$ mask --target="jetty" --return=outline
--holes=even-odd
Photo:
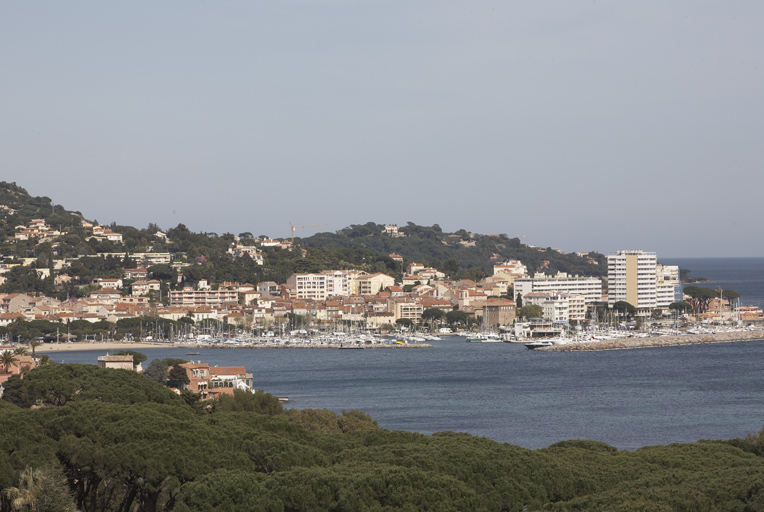
[[[738,329],[705,333],[623,338],[604,340],[581,341],[554,345],[536,348],[536,352],[547,351],[563,352],[574,351],[589,351],[618,350],[704,344],[752,341],[764,340],[764,329]]]

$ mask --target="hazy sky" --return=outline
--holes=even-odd
[[[764,1],[426,1],[408,0],[85,2],[6,0],[0,4],[0,180],[12,182],[98,221],[146,227],[151,221],[166,229],[184,222],[191,230],[290,236],[289,223],[326,225],[295,232],[299,236],[368,222],[438,224],[446,231],[465,230],[521,236],[528,243],[574,251],[644,249],[662,256],[764,256],[762,231],[764,182]]]

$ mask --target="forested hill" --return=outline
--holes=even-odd
[[[514,512],[540,510],[563,512],[585,511],[764,511],[764,461],[760,434],[741,439],[647,447],[629,453],[595,441],[564,441],[536,451],[448,431],[429,435],[382,429],[361,411],[283,410],[278,400],[266,393],[235,392],[224,400],[198,401],[198,396],[186,391],[180,397],[156,381],[127,370],[104,369],[94,366],[50,363],[9,379],[0,409],[0,510],[35,510],[39,512],[163,511],[191,512],[310,511],[362,512],[409,511]],[[12,507],[11,499],[24,496],[24,508]]]
[[[139,228],[112,223],[108,228],[122,236],[122,243],[91,236],[92,229],[84,228],[82,215],[76,211],[69,211],[48,197],[33,197],[15,183],[0,182],[0,256],[7,258],[38,258],[37,267],[48,268],[52,259],[80,258],[80,262],[64,272],[84,283],[99,277],[120,277],[124,267],[131,263],[129,259],[105,262],[88,256],[107,253],[170,252],[173,260],[190,265],[184,268],[185,281],[192,283],[204,278],[212,282],[246,282],[275,281],[282,284],[292,273],[354,268],[370,272],[383,272],[400,280],[408,263],[415,262],[438,269],[454,280],[466,278],[477,281],[493,273],[493,265],[512,259],[521,260],[530,273],[541,271],[551,274],[561,271],[574,275],[603,276],[607,270],[605,257],[597,252],[585,255],[563,254],[551,248],[534,248],[521,244],[519,239],[500,235],[475,234],[462,229],[454,233],[445,233],[437,224],[429,227],[409,223],[399,228],[399,237],[384,233],[385,226],[371,222],[361,225],[351,225],[334,233],[319,233],[310,237],[295,239],[297,248],[307,249],[307,253],[262,246],[263,265],[257,265],[252,260],[232,257],[228,250],[235,245],[257,246],[262,242],[250,233],[194,233],[182,224],[164,228],[167,238],[156,236],[163,229],[155,224]],[[52,283],[47,286],[38,280],[33,265],[15,270],[7,275],[8,280],[0,292],[34,291],[52,293]],[[12,240],[19,227],[28,225],[33,219],[43,219],[50,228],[61,233],[54,239]],[[169,282],[174,282],[174,273],[165,267],[151,270]],[[77,296],[81,292],[73,288],[58,292],[64,296]],[[391,253],[402,255],[404,262],[400,263],[390,258]]]
[[[79,212],[66,210],[62,205],[55,204],[51,198],[43,196],[32,197],[26,190],[15,183],[10,183],[4,181],[0,183],[0,204],[13,210],[13,214],[6,217],[0,222],[4,227],[9,227],[12,233],[16,225],[28,223],[31,219],[44,219],[48,224],[57,228],[75,226],[81,223],[82,216]]]
[[[548,274],[560,271],[575,275],[602,276],[607,274],[606,259],[604,255],[592,252],[583,257],[575,254],[563,254],[551,248],[536,248],[523,245],[518,238],[509,238],[506,234],[493,235],[475,234],[462,229],[453,233],[444,232],[437,224],[430,227],[420,226],[410,222],[405,226],[399,227],[400,237],[386,234],[384,225],[369,222],[362,225],[352,225],[335,233],[326,232],[299,239],[300,245],[305,248],[324,247],[335,249],[352,248],[363,249],[387,255],[394,253],[402,256],[406,261],[422,263],[445,271],[449,276],[474,269],[473,273],[491,275],[493,265],[511,259],[521,260],[530,272],[543,271]],[[590,260],[598,262],[593,264]]]

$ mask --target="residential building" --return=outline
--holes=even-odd
[[[514,289],[515,295],[521,295],[524,301],[527,294],[539,292],[544,293],[561,293],[583,295],[587,305],[602,301],[602,280],[595,277],[590,277],[570,276],[566,273],[562,272],[558,272],[555,276],[547,276],[544,272],[539,272],[532,277],[516,278],[514,284]]]
[[[508,326],[512,324],[516,318],[516,305],[514,301],[502,298],[488,298],[483,305],[483,317],[486,325],[492,328],[500,326]]]
[[[407,297],[392,297],[388,299],[388,309],[393,315],[395,320],[403,318],[411,319],[415,323],[420,323],[423,310],[422,304],[411,300]]]
[[[375,295],[386,288],[395,284],[395,279],[388,275],[380,273],[374,273],[376,274],[366,275],[354,279],[357,286],[357,295]]]
[[[141,371],[140,367],[141,365],[134,366],[134,359],[132,355],[106,355],[104,356],[99,356],[97,360],[97,366],[101,368],[124,369],[131,371]]]
[[[238,303],[238,292],[234,289],[204,290],[196,290],[191,287],[185,287],[180,291],[169,291],[170,306],[192,307],[209,306],[218,306],[231,303]]]
[[[613,255],[607,255],[608,269],[608,304],[611,309],[616,302],[627,302],[636,308],[638,316],[648,314],[657,306],[657,258],[656,253],[639,250],[622,250]]]
[[[682,299],[680,292],[681,288],[679,266],[675,266],[656,264],[656,307],[663,308],[668,308],[672,303],[681,301]]]
[[[527,267],[523,265],[521,261],[517,260],[509,260],[501,264],[494,265],[494,275],[501,274],[506,274],[515,277],[523,277],[527,276]]]

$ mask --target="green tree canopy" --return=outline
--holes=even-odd
[[[527,305],[519,309],[519,315],[523,318],[541,318],[543,315],[543,308],[538,305]]]
[[[618,301],[613,304],[612,309],[617,312],[625,316],[632,318],[634,317],[637,311],[635,307],[631,303],[624,301]]]

